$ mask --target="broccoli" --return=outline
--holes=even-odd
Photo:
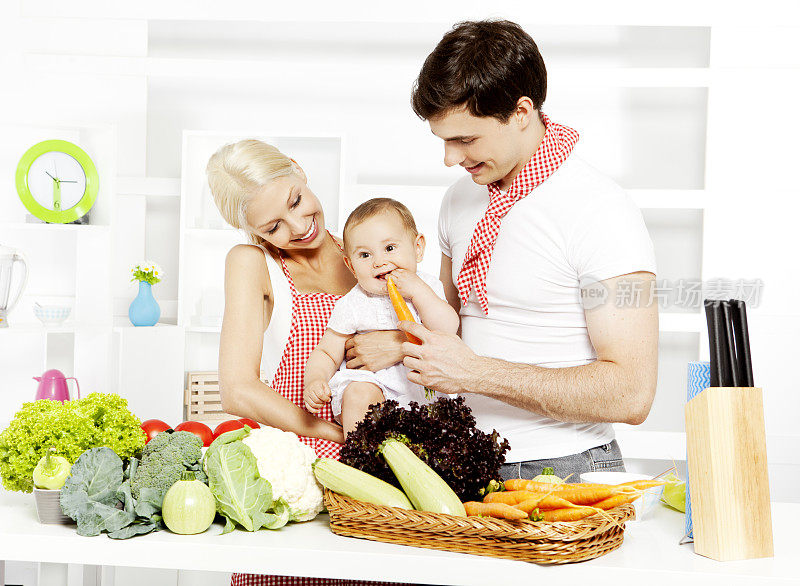
[[[199,437],[191,433],[183,431],[173,432],[168,431],[160,433],[147,443],[142,452],[142,458],[131,479],[131,490],[135,499],[139,500],[141,488],[152,488],[158,491],[162,501],[168,489],[176,482],[180,480],[183,472],[187,470],[195,471],[196,478],[207,483],[207,478],[202,469],[200,461],[202,457],[202,442]]]

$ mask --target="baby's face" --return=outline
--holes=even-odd
[[[393,211],[387,211],[348,229],[347,239],[348,263],[355,275],[359,284],[365,291],[375,294],[387,294],[386,277],[392,270],[400,268],[416,273],[417,263],[422,260],[424,249],[424,237],[420,234],[415,237],[405,229],[398,214]]]

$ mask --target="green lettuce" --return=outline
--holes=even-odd
[[[37,463],[50,447],[55,447],[55,453],[74,463],[83,452],[90,448],[104,446],[110,448],[122,458],[128,459],[141,451],[147,438],[140,428],[141,421],[128,409],[127,400],[115,394],[93,393],[80,400],[62,402],[45,400],[24,403],[7,428],[0,433],[0,476],[6,490],[28,492],[33,490],[32,473]]]

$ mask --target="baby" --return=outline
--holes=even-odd
[[[347,369],[344,363],[345,343],[351,335],[368,331],[397,329],[399,321],[388,296],[386,277],[391,276],[401,295],[412,303],[408,305],[417,320],[430,330],[455,333],[459,325],[459,316],[446,300],[441,282],[436,277],[416,272],[418,262],[422,261],[425,244],[424,236],[418,233],[411,212],[401,203],[389,198],[376,198],[364,202],[351,213],[344,226],[343,235],[346,264],[359,283],[336,303],[322,338],[311,354],[306,366],[304,384],[304,401],[308,412],[317,413],[326,402],[330,402],[334,418],[341,423],[346,434],[354,430],[366,413],[369,405],[391,398],[406,407],[410,401],[428,402],[424,388],[407,380],[407,367],[399,363],[374,373],[367,370]]]

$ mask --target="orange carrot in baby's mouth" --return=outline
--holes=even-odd
[[[408,321],[415,322],[415,320],[403,297],[399,292],[391,277],[387,277],[387,287],[390,299],[394,309],[400,321]],[[422,344],[421,340],[406,331],[406,336],[409,342],[416,344]]]

